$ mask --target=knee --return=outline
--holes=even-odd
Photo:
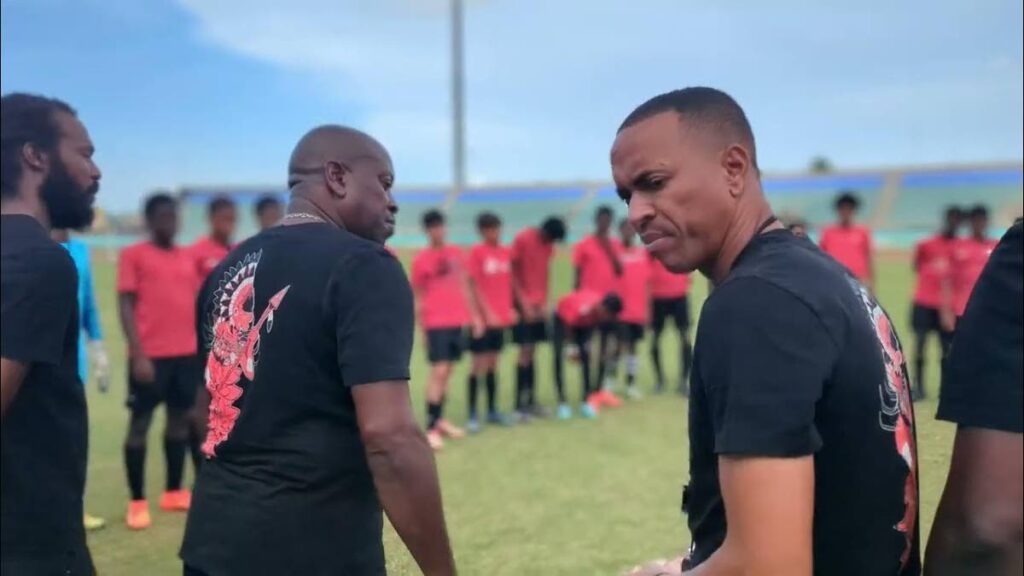
[[[191,413],[186,411],[168,411],[165,433],[166,437],[177,440],[182,440],[188,437],[189,425],[191,421]]]

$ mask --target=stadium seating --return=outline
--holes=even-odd
[[[899,192],[883,225],[886,229],[915,230],[930,230],[936,227],[946,206],[953,204],[969,207],[978,204],[987,206],[995,224],[1001,227],[1022,214],[1022,172],[1019,168],[982,171],[943,171],[908,173],[902,176]]]

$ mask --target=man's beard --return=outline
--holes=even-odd
[[[51,227],[55,229],[67,229],[80,230],[86,228],[93,222],[94,212],[91,202],[92,197],[98,189],[98,184],[94,183],[88,188],[82,189],[71,179],[63,163],[59,161],[52,163],[50,172],[41,189],[41,197],[49,216]]]

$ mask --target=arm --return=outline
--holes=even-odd
[[[91,273],[91,265],[87,264],[85,268],[80,272],[83,288],[82,317],[82,327],[86,332],[91,341],[97,342],[102,340],[102,334],[99,316],[99,311],[96,302]]]
[[[134,313],[136,298],[135,293],[118,293],[118,304],[122,329],[124,334],[128,349],[128,354],[131,365],[132,376],[142,382],[152,382],[155,377],[155,370],[151,361],[144,353],[139,336]]]
[[[703,563],[687,573],[694,576],[716,575],[775,576],[812,575],[812,534],[814,503],[814,476],[813,457],[783,458],[733,457],[719,457],[719,474],[729,530],[722,546]],[[771,518],[770,529],[766,529],[765,518]]]
[[[366,448],[367,458],[378,495],[390,521],[412,554],[423,573],[429,575],[444,575],[455,574],[455,567],[444,520],[440,488],[432,452],[413,414],[407,381],[386,381],[360,385],[352,389],[361,437]]]
[[[868,287],[873,293],[875,288],[874,284],[876,276],[875,277],[874,258],[873,260],[874,250],[871,234],[868,232],[866,246],[866,259],[868,270]]]
[[[463,292],[470,309],[471,315],[472,329],[475,336],[482,336],[487,324],[488,315],[482,298],[478,290],[472,273],[462,269],[460,272]]]
[[[924,575],[929,576],[965,576],[977,574],[989,574],[1001,576],[1020,575],[1024,569],[1024,510],[1024,473],[1024,435],[1002,431],[962,427],[957,430],[949,474],[926,550]]]
[[[340,263],[331,281],[329,300],[336,327],[338,364],[344,386],[351,391],[357,414],[357,421],[367,456],[367,460],[382,506],[400,536],[425,574],[446,576],[456,573],[444,521],[439,484],[431,450],[413,415],[408,387],[409,365],[413,341],[413,299],[409,284],[399,263],[382,250],[354,254]],[[353,283],[352,278],[373,279],[367,283]]]
[[[4,416],[20,389],[22,383],[28,372],[29,366],[24,363],[6,358],[0,358],[0,419]]]

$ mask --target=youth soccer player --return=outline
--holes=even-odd
[[[519,347],[517,362],[516,410],[534,416],[544,416],[544,410],[537,404],[535,390],[535,369],[534,365],[536,346],[547,339],[547,317],[549,313],[549,283],[550,265],[555,243],[562,242],[566,234],[565,224],[559,217],[549,217],[538,227],[529,227],[519,232],[514,238],[511,249],[512,277],[516,286],[515,293],[519,320],[513,329],[513,340]]]
[[[563,350],[567,342],[573,344],[578,351],[582,382],[580,413],[584,418],[596,418],[601,406],[595,399],[596,387],[591,380],[590,351],[590,342],[593,332],[598,326],[614,321],[623,308],[621,298],[614,292],[604,293],[591,290],[580,289],[563,296],[558,302],[553,320],[553,350],[555,383],[559,403],[557,417],[563,420],[571,418],[573,414],[564,390],[564,363]]]
[[[446,243],[445,217],[435,209],[424,214],[422,221],[429,245],[414,256],[411,268],[411,283],[416,296],[419,321],[426,335],[429,361],[431,368],[426,390],[427,408],[427,437],[433,450],[443,449],[445,437],[452,439],[462,438],[466,432],[444,419],[443,412],[453,365],[460,359],[465,347],[465,328],[472,322],[480,330],[483,324],[472,316],[468,302],[468,282],[462,250]]]
[[[916,382],[913,399],[922,399],[926,396],[925,385],[926,347],[928,335],[934,331],[940,338],[943,365],[952,339],[952,324],[942,311],[949,308],[949,284],[952,250],[957,242],[957,232],[962,219],[962,210],[952,205],[945,212],[943,228],[934,235],[918,243],[914,249],[913,266],[916,276],[916,283],[913,296],[911,322],[915,336],[914,375]]]
[[[472,302],[483,322],[483,330],[474,327],[469,346],[472,356],[472,372],[469,378],[469,418],[467,427],[470,432],[478,432],[480,428],[477,410],[478,387],[481,380],[485,383],[487,414],[487,423],[507,426],[512,421],[500,412],[497,405],[497,370],[506,330],[515,323],[515,313],[513,307],[513,286],[511,268],[511,250],[501,244],[501,221],[494,213],[484,212],[477,218],[477,225],[482,241],[470,250],[468,258],[468,275],[472,296]]]
[[[636,353],[637,343],[642,340],[650,320],[651,302],[651,259],[646,249],[636,244],[636,234],[628,220],[622,219],[619,228],[623,249],[621,259],[623,267],[620,290],[623,308],[619,318],[619,340],[618,345],[620,356],[624,356],[627,388],[626,393],[629,398],[638,399],[641,395],[635,384],[638,365]]]
[[[870,290],[874,290],[873,257],[872,235],[869,228],[854,221],[861,202],[853,192],[842,192],[835,201],[835,209],[837,216],[837,223],[823,229],[820,240],[820,248],[842,264]]]
[[[201,279],[205,279],[209,274],[231,250],[237,221],[237,210],[234,201],[227,197],[217,197],[210,202],[208,206],[209,235],[199,239],[190,248],[196,263],[197,273]]]
[[[610,292],[618,294],[623,268],[621,260],[622,246],[618,239],[612,237],[613,212],[609,206],[600,206],[595,213],[595,231],[575,245],[572,258],[575,271],[575,288],[579,290],[588,290],[605,294]],[[606,390],[605,376],[614,358],[612,351],[611,341],[617,330],[616,324],[610,321],[598,326],[599,337],[597,383],[602,386],[595,398],[596,406],[617,406],[622,403],[610,390]]]
[[[131,498],[126,518],[127,525],[133,529],[145,529],[152,523],[144,490],[144,475],[148,432],[155,408],[163,402],[166,406],[164,449],[166,468],[166,488],[160,501],[161,510],[185,511],[190,508],[191,492],[182,488],[183,467],[189,432],[190,418],[202,372],[197,353],[195,302],[199,281],[191,251],[174,244],[179,222],[177,201],[165,194],[156,194],[145,200],[144,217],[149,238],[123,250],[118,261],[117,286],[121,322],[128,348],[129,370],[127,404],[130,410],[130,423],[124,447],[124,458]]]
[[[971,236],[957,240],[954,245],[951,258],[952,274],[952,311],[956,318],[962,317],[973,289],[997,243],[988,237],[988,212],[986,206],[978,205],[971,209],[967,216]]]

